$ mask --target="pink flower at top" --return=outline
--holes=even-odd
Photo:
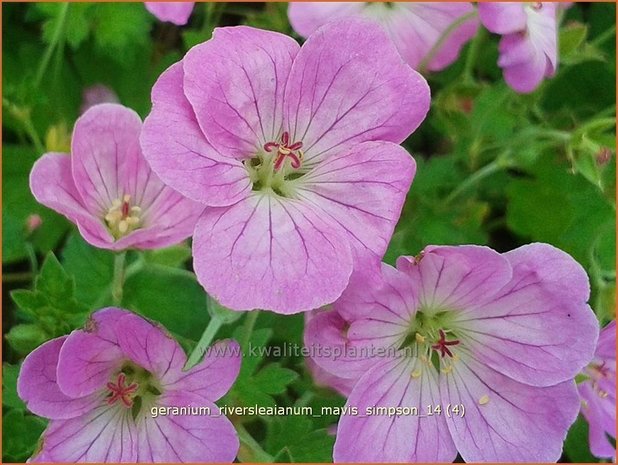
[[[115,250],[131,248],[145,249],[160,248],[178,243],[190,236],[203,207],[163,184],[152,171],[143,156],[139,144],[139,136],[142,126],[139,116],[128,108],[114,104],[101,104],[88,109],[77,121],[74,128],[71,145],[71,155],[59,153],[46,153],[35,163],[30,176],[30,187],[35,198],[42,204],[59,212],[76,224],[85,240],[96,247]]]
[[[495,3],[479,3],[479,13],[482,24],[491,32],[502,35],[499,47],[500,55],[498,64],[503,70],[504,77],[508,85],[516,91],[522,93],[528,93],[534,91],[545,77],[551,77],[555,74],[558,62],[557,47],[557,22],[556,18],[557,4],[552,2],[511,3],[513,2]]]
[[[31,461],[38,462],[233,462],[239,448],[239,441],[231,422],[221,414],[214,402],[227,392],[239,373],[240,360],[238,343],[229,340],[220,342],[208,353],[202,362],[187,371],[182,370],[187,359],[181,347],[160,327],[130,312],[116,308],[105,308],[94,313],[84,328],[47,342],[28,355],[23,363],[18,380],[18,393],[33,413],[51,420],[43,435],[40,447]],[[175,407],[185,409],[174,412]]]
[[[382,26],[390,36],[404,60],[416,70],[435,45],[440,46],[427,64],[427,70],[438,71],[447,67],[456,60],[462,47],[475,35],[478,28],[478,22],[473,4],[465,2],[445,2],[427,3],[405,2],[386,3],[374,2],[292,2],[289,7],[288,14],[291,25],[297,33],[304,37],[308,37],[321,26],[335,19],[353,16],[360,16],[371,19]]]
[[[616,435],[616,325],[614,320],[602,329],[593,361],[587,366],[583,373],[589,378],[578,386],[582,401],[581,411],[589,424],[589,440],[591,452],[596,456],[602,458],[615,458],[616,453],[614,444],[608,439],[608,435],[615,439]]]
[[[332,311],[316,315],[305,330],[305,345],[345,349],[341,358],[327,357],[327,350],[313,360],[331,373],[356,380],[346,406],[358,408],[358,415],[343,415],[339,422],[333,458],[338,462],[445,462],[454,460],[458,451],[466,462],[488,462],[557,461],[568,429],[578,415],[579,398],[573,377],[591,360],[598,335],[598,322],[587,303],[590,285],[583,269],[567,254],[546,244],[533,244],[502,254],[481,246],[428,247],[417,257],[400,257],[396,269],[384,264],[381,274],[352,282]],[[377,414],[367,410],[377,407],[393,408],[418,407],[418,414]]]
[[[216,29],[212,39],[191,49],[180,63],[174,64],[158,80],[152,91],[153,108],[145,123],[141,138],[144,154],[161,180],[188,197],[207,206],[196,228],[193,241],[194,268],[201,284],[220,304],[235,310],[267,309],[284,314],[315,309],[336,300],[346,287],[354,265],[368,256],[382,256],[390,239],[415,171],[414,159],[399,145],[423,120],[429,108],[429,89],[424,79],[404,63],[383,31],[376,24],[361,20],[334,21],[310,37],[301,49],[293,39],[281,34],[242,26]]]
[[[186,24],[194,8],[195,2],[160,2],[157,1],[153,2],[145,2],[146,9],[158,19],[164,22],[170,22],[176,25],[181,26]]]

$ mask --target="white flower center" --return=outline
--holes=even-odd
[[[136,205],[131,206],[131,195],[125,194],[122,198],[114,200],[112,204],[104,218],[107,225],[114,238],[118,239],[128,234],[137,229],[141,226],[141,208]]]

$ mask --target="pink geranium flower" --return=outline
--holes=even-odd
[[[145,2],[146,9],[158,19],[164,22],[170,22],[176,25],[181,26],[186,24],[194,8],[195,2]]]
[[[503,36],[499,44],[500,54],[498,64],[503,70],[504,77],[508,85],[518,92],[527,93],[534,91],[542,81],[544,77],[550,77],[555,74],[558,62],[557,47],[557,22],[556,18],[557,4],[552,2],[511,3],[513,2],[495,3],[479,3],[479,13],[481,21],[488,30]]]
[[[30,187],[35,198],[42,204],[59,212],[76,224],[85,240],[96,247],[115,250],[131,248],[147,249],[164,247],[180,242],[190,236],[203,207],[163,184],[152,171],[143,156],[139,144],[139,136],[142,126],[139,116],[128,108],[114,104],[101,104],[88,109],[76,122],[71,143],[71,155],[56,153],[46,153],[35,163],[30,176]]]
[[[238,345],[233,341],[218,342],[218,350],[211,350],[202,362],[187,371],[182,370],[187,358],[180,346],[160,327],[132,313],[116,308],[107,308],[94,313],[84,328],[74,331],[69,335],[48,341],[27,356],[23,363],[18,380],[18,393],[33,413],[51,420],[42,437],[40,448],[31,461],[44,462],[232,462],[240,445],[231,421],[220,414],[214,402],[227,392],[238,375],[240,364]],[[186,407],[185,414],[174,413],[173,407]]]
[[[616,325],[614,320],[601,331],[593,361],[587,366],[584,372],[588,379],[577,386],[582,398],[581,412],[589,423],[589,440],[591,452],[596,456],[602,458],[614,458],[616,453],[614,444],[616,436]],[[615,439],[613,443],[608,439],[608,435]]]
[[[382,26],[390,36],[405,61],[416,70],[433,48],[437,45],[435,55],[428,60],[427,69],[431,71],[438,71],[445,68],[456,60],[462,47],[474,36],[478,28],[478,18],[474,15],[475,9],[471,3],[463,2],[418,3],[414,2],[377,3],[357,2],[292,2],[289,7],[288,14],[291,25],[297,33],[304,37],[308,37],[321,26],[335,19],[353,16],[359,16],[371,19]]]
[[[335,21],[311,36],[301,49],[295,41],[285,35],[242,26],[216,29],[212,39],[191,49],[180,63],[173,65],[158,80],[152,92],[153,110],[146,120],[141,139],[144,154],[162,180],[185,195],[208,206],[196,226],[193,247],[195,273],[207,292],[223,305],[234,310],[269,309],[283,314],[313,309],[336,300],[346,286],[354,264],[366,255],[382,256],[393,231],[415,171],[415,162],[399,145],[423,120],[429,108],[429,90],[424,78],[404,64],[384,32],[375,24],[361,20]]]
[[[502,254],[481,246],[429,247],[418,257],[400,257],[396,270],[384,264],[381,275],[352,282],[332,311],[316,315],[306,329],[305,342],[309,347],[321,346],[345,348],[344,357],[314,357],[315,361],[332,373],[357,380],[346,405],[358,408],[358,415],[341,416],[333,458],[339,462],[442,462],[454,460],[458,451],[466,462],[486,462],[555,461],[560,457],[564,438],[580,407],[574,376],[591,360],[598,334],[598,321],[587,304],[589,285],[585,271],[567,254],[546,244],[533,244]],[[369,414],[367,408],[418,407],[418,414]]]

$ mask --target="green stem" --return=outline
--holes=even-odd
[[[274,457],[266,452],[262,448],[258,443],[249,433],[242,424],[239,423],[235,425],[240,440],[242,444],[252,452],[252,454],[249,461],[259,463],[274,463]]]
[[[498,157],[493,161],[484,166],[469,177],[463,182],[446,198],[445,202],[450,203],[467,190],[488,176],[508,167],[509,165],[508,161],[503,157]]]
[[[478,14],[476,10],[462,16],[455,21],[445,30],[420,63],[419,68],[421,74],[425,74],[427,68],[434,58],[436,54],[440,51],[445,42],[454,31],[464,23],[469,20],[473,18]]]
[[[35,276],[38,274],[38,260],[36,254],[36,252],[32,243],[26,240],[25,247],[30,264],[32,274]]]
[[[194,366],[200,361],[214,337],[223,324],[223,320],[217,315],[213,315],[197,344],[191,353],[183,369],[188,370]]]
[[[596,47],[600,46],[601,45],[610,38],[615,35],[616,31],[616,24],[613,24],[612,27],[601,34],[591,41],[590,44]]]
[[[44,76],[52,56],[56,47],[60,41],[64,30],[69,6],[69,2],[61,3],[60,11],[56,28],[53,33],[52,38],[46,49],[34,79],[34,86],[38,88],[40,85]]]
[[[123,293],[123,288],[125,277],[125,264],[126,252],[124,251],[119,253],[115,256],[114,263],[114,271],[112,285],[112,300],[114,305],[117,306],[121,305],[122,301]]]
[[[481,27],[474,38],[469,47],[464,66],[463,74],[463,78],[464,82],[469,83],[474,82],[473,72],[478,56],[481,47],[484,41],[487,34],[484,28]]]
[[[244,323],[243,332],[243,337],[241,341],[241,348],[245,353],[248,348],[251,338],[252,333],[257,319],[259,314],[259,310],[254,310],[248,313]]]
[[[31,281],[34,277],[33,273],[29,272],[17,272],[13,273],[2,273],[2,282],[7,283],[20,282],[24,282]]]

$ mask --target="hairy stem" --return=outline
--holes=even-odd
[[[183,369],[188,370],[199,363],[208,347],[223,324],[223,320],[217,315],[213,315],[196,346],[191,353]]]
[[[121,305],[122,301],[123,293],[123,289],[125,277],[125,264],[126,252],[122,251],[115,256],[114,263],[114,271],[112,285],[112,300],[114,305],[117,306]]]

